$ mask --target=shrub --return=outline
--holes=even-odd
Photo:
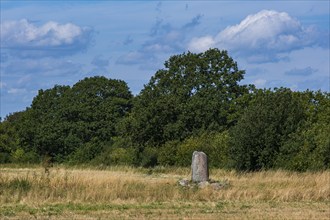
[[[140,155],[141,163],[140,165],[144,167],[153,167],[157,165],[158,165],[158,149],[154,147],[146,147]]]
[[[280,150],[280,153],[277,159],[277,167],[292,170],[302,171],[311,170],[315,170],[330,169],[330,141],[329,137],[330,129],[329,122],[324,121],[319,124],[316,123],[309,127],[305,128],[303,127],[293,134],[290,137],[283,145]]]
[[[191,163],[192,152],[196,151],[202,151],[207,154],[209,162],[209,167],[218,167],[225,168],[229,166],[228,148],[228,144],[229,136],[227,131],[220,133],[203,133],[201,136],[191,137],[182,142],[178,147],[176,158],[176,165],[183,166],[189,166]]]
[[[230,130],[230,154],[235,168],[239,170],[256,170],[273,168],[275,165],[277,156],[280,150],[280,147],[290,134],[294,132],[305,119],[305,115],[304,110],[299,99],[296,98],[293,92],[288,89],[281,88],[274,92],[269,90],[261,90],[256,94],[256,98],[252,101],[238,122],[237,125]]]
[[[159,150],[158,161],[160,165],[167,166],[172,166],[177,164],[177,160],[176,156],[178,148],[178,145],[181,143],[178,141],[168,141],[170,142],[166,142]]]
[[[136,150],[132,148],[114,148],[110,153],[109,157],[110,161],[111,164],[118,165],[132,165],[135,163],[136,157]]]
[[[88,163],[98,155],[104,150],[106,144],[98,141],[98,140],[95,139],[90,142],[88,142],[77,148],[74,153],[69,156],[69,163],[75,164],[84,163]]]
[[[12,151],[11,158],[11,162],[18,163],[38,163],[40,161],[39,157],[37,153],[32,151],[27,151],[27,152],[22,148],[17,148],[13,153]]]
[[[7,163],[11,162],[11,157],[10,153],[4,152],[0,152],[0,164]]]

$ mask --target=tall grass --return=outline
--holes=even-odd
[[[216,169],[210,171],[211,179],[229,182],[229,187],[218,190],[207,187],[202,189],[196,188],[183,188],[176,183],[183,178],[190,179],[190,168],[170,168],[158,167],[154,169],[123,167],[99,167],[95,168],[87,167],[82,168],[52,167],[49,173],[45,173],[45,169],[34,167],[26,168],[12,167],[0,168],[0,219],[132,219],[291,219],[330,219],[330,183],[330,171],[300,173],[281,171],[267,171],[252,173],[240,173]]]
[[[58,167],[51,169],[50,174],[45,174],[41,168],[20,169],[12,168],[0,168],[0,203],[25,203],[40,204],[46,202],[56,203],[77,202],[100,203],[111,202],[124,203],[173,202],[178,201],[193,202],[197,201],[206,202],[231,201],[255,202],[262,201],[285,202],[330,202],[330,196],[330,171],[301,173],[282,171],[267,171],[252,173],[238,173],[234,171],[211,170],[211,179],[229,181],[229,187],[217,191],[210,188],[199,189],[195,188],[182,188],[176,182],[182,178],[190,178],[190,172],[188,168],[173,168],[169,169],[159,168],[152,170],[140,168],[120,167],[114,167],[102,170],[84,169],[70,169]]]

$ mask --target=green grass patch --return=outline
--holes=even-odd
[[[87,213],[101,211],[107,211],[116,210],[120,211],[135,210],[141,210],[142,212],[146,212],[149,210],[172,210],[173,213],[181,212],[186,212],[192,209],[199,209],[201,213],[203,212],[210,213],[222,210],[227,203],[219,203],[215,206],[211,206],[208,204],[204,204],[202,203],[196,206],[196,204],[192,205],[192,204],[183,203],[173,204],[169,203],[153,202],[154,203],[134,204],[99,204],[77,203],[65,203],[49,204],[37,206],[31,206],[18,204],[8,205],[4,205],[0,207],[1,217],[13,217],[20,214],[25,213],[31,215],[46,215],[50,216],[55,215],[60,215],[66,212],[73,212],[82,214]]]
[[[28,178],[27,176],[25,177],[16,177],[10,180],[9,180],[5,178],[0,178],[0,191],[8,191],[12,192],[17,191],[21,193],[27,193],[32,187],[32,183]]]

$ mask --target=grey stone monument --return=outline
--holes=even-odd
[[[191,167],[192,171],[192,181],[195,182],[204,182],[209,180],[209,175],[208,166],[207,155],[203,152],[194,151],[192,157],[192,163]]]

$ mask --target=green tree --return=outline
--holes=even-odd
[[[20,135],[22,140],[22,145],[26,146],[31,149],[34,149],[42,157],[46,155],[59,159],[63,157],[73,150],[73,147],[65,144],[67,137],[70,133],[70,124],[62,120],[61,111],[66,107],[63,103],[63,99],[66,93],[70,90],[70,86],[62,86],[56,85],[51,89],[43,90],[39,90],[38,95],[33,100],[31,108],[27,109],[25,116],[22,120],[20,131]]]
[[[83,79],[77,83],[71,88],[68,86],[59,86],[57,85],[50,89],[40,91],[33,101],[30,109],[27,110],[26,117],[22,124],[22,130],[21,135],[22,139],[22,143],[36,149],[39,155],[44,156],[48,155],[58,162],[63,162],[70,155],[77,151],[77,155],[89,153],[89,155],[84,155],[85,160],[89,160],[101,152],[100,146],[105,146],[107,142],[110,142],[112,137],[116,135],[115,127],[116,123],[124,117],[131,107],[131,100],[132,96],[125,82],[118,80],[108,79],[104,77],[93,77]],[[80,159],[77,162],[85,162]],[[73,156],[70,158],[77,158],[77,156]],[[103,143],[99,145],[96,143]]]
[[[39,161],[39,157],[36,152],[34,148],[28,145],[22,141],[23,137],[22,136],[25,120],[28,111],[22,111],[20,112],[16,112],[7,116],[4,121],[0,123],[0,163],[6,163],[10,162],[21,163],[36,163]]]
[[[20,140],[18,135],[17,128],[15,125],[18,120],[21,113],[17,112],[8,116],[3,120],[5,121],[0,122],[0,163],[6,163],[11,162],[12,158],[11,159],[11,154],[19,148],[19,144]]]
[[[308,117],[306,121],[301,125],[297,131],[290,135],[280,149],[280,153],[277,159],[277,167],[287,169],[300,171],[328,169],[330,168],[330,140],[329,136],[330,132],[330,94],[326,93],[306,91],[306,92],[299,94],[305,105],[305,110]]]
[[[291,133],[295,132],[301,123],[305,120],[306,116],[302,105],[300,101],[293,92],[288,89],[281,88],[274,91],[267,90],[259,90],[256,95],[247,108],[235,127],[230,130],[230,154],[236,168],[240,170],[256,170],[273,168],[281,146]]]
[[[230,116],[235,112],[235,108],[232,108],[232,104],[236,99],[244,94],[248,92],[248,87],[240,85],[237,83],[243,79],[244,71],[238,69],[237,64],[225,51],[221,51],[217,49],[211,49],[203,53],[195,54],[190,52],[170,57],[165,63],[165,68],[157,71],[135,100],[131,115],[126,119],[125,134],[129,135],[133,142],[138,144],[142,149],[146,146],[157,147],[164,145],[168,141],[183,140],[191,135],[200,133],[204,131],[222,131],[227,129],[231,124],[233,120]]]
[[[112,137],[116,135],[116,124],[130,111],[131,107],[132,95],[127,85],[124,81],[118,80],[108,79],[104,77],[94,77],[90,78],[86,78],[75,84],[67,95],[64,101],[66,102],[67,107],[63,113],[63,118],[76,126],[72,127],[72,133],[78,136],[83,142],[87,142],[96,137],[101,141],[110,141]]]

